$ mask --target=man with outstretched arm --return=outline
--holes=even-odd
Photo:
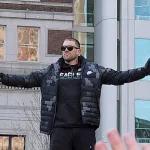
[[[58,61],[50,65],[45,69],[39,70],[41,71],[32,72],[28,75],[15,75],[0,73],[1,83],[10,86],[23,87],[25,88],[40,87],[41,91],[41,115],[40,130],[41,132],[51,136],[50,140],[50,150],[94,150],[95,141],[95,130],[99,127],[100,121],[100,115],[99,102],[102,84],[121,85],[125,83],[133,82],[143,78],[150,74],[150,58],[143,67],[129,70],[125,71],[116,71],[112,69],[104,67],[92,62],[88,62],[81,54],[80,45],[79,41],[73,38],[69,38],[64,40],[62,47],[61,45],[62,57]]]

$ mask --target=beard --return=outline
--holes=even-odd
[[[67,62],[70,62],[74,60],[73,58],[71,59],[63,59]]]
[[[70,57],[67,57],[63,56],[63,58],[65,61],[65,62],[69,63],[74,60],[75,60],[79,57],[77,56],[68,58]]]
[[[66,64],[69,64],[74,61],[75,61],[75,63],[78,58],[78,56],[74,57],[67,58],[63,56],[64,60]]]

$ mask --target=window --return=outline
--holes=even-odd
[[[38,61],[38,33],[39,29],[38,28],[26,27],[18,27],[18,60],[21,61]]]
[[[150,54],[150,39],[135,39],[135,67],[143,67],[149,58]],[[146,77],[141,80],[150,80],[150,76],[146,76]]]
[[[23,136],[12,136],[4,135],[0,135],[0,150],[24,150],[25,148],[25,137]]]
[[[74,25],[79,26],[84,26],[93,27],[94,25],[94,0],[74,0],[74,12],[75,16]]]
[[[5,37],[4,33],[5,35],[4,30],[4,26],[0,26],[0,60],[4,60],[4,37],[5,39],[4,35]]]
[[[135,0],[135,19],[140,20],[150,20],[150,1],[148,0]]]
[[[94,61],[94,33],[79,32],[74,32],[73,34],[74,38],[78,39],[81,45],[80,48],[81,46],[81,53],[84,57],[88,59],[88,61]]]
[[[150,114],[149,116],[150,112],[150,101],[148,100],[136,100],[135,103],[135,134],[136,138],[139,143],[150,143]]]

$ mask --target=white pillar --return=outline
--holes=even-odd
[[[117,0],[95,0],[95,52],[94,50],[95,56],[95,62],[105,67],[112,68],[116,70],[117,68]],[[117,87],[115,86],[110,86],[112,85],[106,86],[104,85],[102,89],[101,97],[100,101],[101,119],[100,128],[98,129],[96,134],[97,140],[101,140],[107,143],[107,139],[106,135],[108,131],[109,130],[113,128],[117,128]]]
[[[134,16],[135,18],[134,10],[135,12],[134,4],[134,0],[120,0],[120,24],[120,54],[121,65],[120,63],[121,70],[127,70],[135,67],[134,60],[135,56],[134,51],[134,45],[135,27],[134,22],[135,24]],[[121,116],[120,121],[120,134],[123,135],[128,132],[134,134],[135,128],[135,116],[134,112],[135,112],[134,108],[135,106],[134,101],[135,97],[134,96],[135,94],[134,83],[129,83],[131,84],[126,84],[120,87],[120,112]]]

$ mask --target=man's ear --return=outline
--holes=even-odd
[[[78,56],[82,55],[81,54],[81,50],[79,48],[77,51]]]

